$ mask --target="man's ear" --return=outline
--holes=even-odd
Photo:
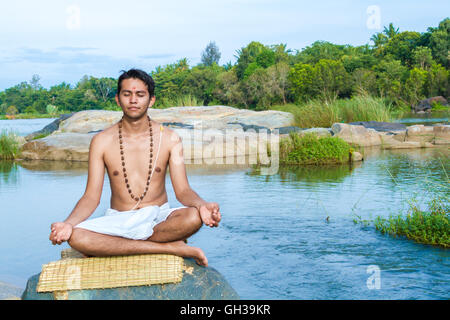
[[[152,96],[150,100],[149,105],[148,107],[151,108],[154,104],[156,100],[156,97],[154,96]]]
[[[120,107],[121,107],[119,102],[119,98],[117,94],[116,93],[115,98],[116,104]]]

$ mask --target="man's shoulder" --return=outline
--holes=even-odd
[[[115,126],[117,125],[113,125],[113,126],[107,128],[95,134],[92,139],[92,144],[101,145],[105,145],[112,141],[113,138],[115,133],[116,133]]]

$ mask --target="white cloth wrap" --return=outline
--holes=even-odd
[[[75,228],[82,228],[99,233],[136,240],[146,240],[153,234],[153,230],[156,225],[166,220],[169,215],[174,211],[186,207],[170,208],[169,203],[167,202],[160,206],[155,205],[149,206],[139,209],[127,211],[119,211],[110,208],[106,210],[105,215],[101,217],[86,220],[75,226]]]

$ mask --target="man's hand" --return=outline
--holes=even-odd
[[[71,224],[63,222],[56,222],[51,225],[51,231],[50,235],[49,240],[52,241],[53,245],[57,244],[59,245],[63,242],[69,240],[72,233],[73,227]]]
[[[217,227],[221,219],[221,216],[218,203],[212,202],[208,202],[202,205],[201,205],[199,209],[202,222],[206,225],[210,226],[211,227]]]

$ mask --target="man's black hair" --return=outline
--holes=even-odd
[[[118,83],[117,94],[120,94],[121,88],[121,84],[123,80],[132,78],[141,80],[146,84],[150,97],[153,97],[154,95],[155,84],[153,78],[147,73],[146,72],[139,69],[131,69],[127,71],[123,70],[121,71],[122,73],[118,79]]]

